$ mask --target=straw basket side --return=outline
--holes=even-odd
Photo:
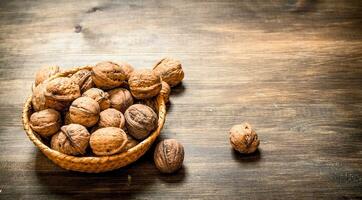
[[[26,100],[23,108],[22,119],[25,132],[29,138],[41,151],[46,156],[56,164],[65,169],[75,171],[91,173],[99,173],[114,170],[123,167],[132,163],[139,159],[143,155],[145,154],[155,141],[159,135],[165,122],[166,111],[165,100],[166,97],[161,94],[157,96],[157,106],[159,111],[158,116],[158,124],[157,129],[152,132],[147,138],[134,147],[124,152],[110,156],[92,157],[80,157],[67,155],[52,149],[43,143],[41,139],[30,127],[29,119],[32,113],[31,96]],[[86,66],[84,67],[78,67],[55,75],[49,78],[49,80],[59,77],[64,77],[74,73],[82,69],[91,69],[91,66]]]

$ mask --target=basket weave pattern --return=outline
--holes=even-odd
[[[65,169],[75,171],[93,173],[105,172],[117,169],[134,162],[147,152],[147,151],[152,145],[160,133],[165,122],[166,111],[165,100],[165,97],[161,94],[157,96],[157,106],[159,111],[158,116],[158,124],[157,129],[152,132],[149,136],[133,148],[121,153],[109,156],[93,157],[94,156],[82,157],[78,157],[64,154],[54,150],[44,144],[40,138],[31,128],[29,123],[29,119],[32,113],[31,96],[26,100],[23,108],[22,119],[25,132],[29,138],[43,153],[45,155],[56,164]],[[77,67],[57,74],[47,79],[50,80],[60,77],[64,77],[73,74],[82,69],[91,69],[91,66],[87,66],[83,67]]]

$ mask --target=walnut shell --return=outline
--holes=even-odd
[[[140,143],[129,135],[127,133],[127,138],[128,140],[125,147],[125,150],[128,150],[132,148],[138,144]]]
[[[91,76],[91,71],[84,69],[82,70],[80,70],[72,75],[70,78],[77,84],[78,84],[81,92],[82,93],[91,88],[94,86]]]
[[[161,76],[162,80],[168,83],[171,87],[175,86],[180,83],[183,79],[184,77],[184,73],[180,61],[170,58],[165,58],[161,60],[154,66],[153,71],[157,74],[155,75]]]
[[[40,111],[45,109],[47,108],[51,108],[56,110],[61,111],[68,107],[70,103],[68,102],[62,102],[50,99],[45,97],[45,93],[47,84],[49,82],[45,81],[44,82],[40,84],[33,89],[32,100],[33,109],[36,111]]]
[[[141,104],[145,105],[149,107],[158,115],[158,106],[156,98],[154,97],[155,98],[144,99],[137,101],[137,104]]]
[[[90,140],[90,146],[94,154],[101,156],[112,155],[120,152],[125,150],[126,144],[128,140],[126,134],[122,129],[114,127],[107,127],[105,128],[101,128],[92,133]]]
[[[47,83],[45,92],[44,94],[46,98],[51,100],[60,101],[70,102],[79,97],[80,97],[80,90],[79,85],[72,81],[72,79],[67,77],[60,77],[52,80]]]
[[[160,76],[156,75],[153,71],[149,70],[135,70],[131,75],[128,81],[130,89],[132,94],[135,98],[140,99],[150,98],[155,96],[158,95],[161,89],[161,81]]]
[[[101,62],[92,68],[92,77],[93,81],[98,88],[106,89],[110,89],[121,86],[125,81],[127,77],[125,72],[123,70],[118,64],[111,62]]]
[[[184,149],[182,145],[177,140],[173,139],[167,139],[158,143],[158,144],[155,149],[154,154],[154,161],[157,168],[163,173],[172,173],[176,171],[181,168],[183,163],[184,157]]]
[[[140,140],[146,138],[150,133],[153,130],[157,127],[158,120],[157,115],[151,108],[145,105],[139,104],[134,104],[127,109],[125,113],[126,125],[129,134],[136,139]]]
[[[133,98],[131,94],[127,89],[122,88],[119,88],[115,89],[108,91],[111,107],[116,109],[122,112],[123,113],[125,112],[127,108],[133,104]]]
[[[239,152],[242,153],[247,154],[255,152],[255,151],[258,147],[260,142],[256,133],[253,129],[249,123],[243,123],[239,125],[234,125],[230,130],[230,142],[233,148]]]
[[[46,109],[41,111],[33,113],[30,118],[30,125],[33,130],[43,137],[47,137],[51,136],[57,132],[60,129],[61,125],[61,117],[60,113],[55,110],[51,109]]]
[[[110,105],[109,94],[98,88],[91,88],[82,94],[82,96],[90,97],[91,98],[98,102],[99,105],[101,110],[104,110],[110,107]]]
[[[111,108],[109,108],[101,112],[100,113],[100,117],[98,123],[98,127],[115,127],[123,129],[125,128],[125,120],[123,114],[119,111],[115,109]]]
[[[87,148],[89,143],[90,135],[88,131],[84,126],[77,124],[70,124],[68,125],[62,126],[60,131],[52,137],[51,142],[51,148],[65,154],[72,155],[76,155],[85,154]]]
[[[70,118],[73,123],[81,124],[82,125],[86,127],[90,127],[94,125],[98,122],[100,110],[99,104],[93,99],[89,97],[80,97],[72,102],[72,103],[69,110],[70,114]]]
[[[45,66],[47,67],[43,67],[38,70],[35,76],[35,86],[36,86],[43,82],[53,75],[54,75],[59,72],[60,72],[60,68],[57,66]]]

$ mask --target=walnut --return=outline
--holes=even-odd
[[[138,144],[140,143],[129,135],[127,133],[127,138],[128,140],[126,144],[125,150],[128,150],[132,148]]]
[[[242,153],[247,154],[255,152],[255,151],[258,147],[260,142],[256,133],[253,129],[249,123],[243,123],[239,125],[234,125],[230,130],[230,142],[233,148],[239,152]]]
[[[82,94],[82,96],[90,97],[91,98],[98,102],[101,110],[104,110],[110,107],[110,105],[109,94],[100,89],[96,88],[91,88]]]
[[[134,104],[127,109],[125,113],[126,125],[129,134],[136,139],[140,140],[146,138],[150,133],[153,130],[157,127],[158,120],[157,115],[151,108],[145,105],[139,104]]]
[[[100,110],[99,104],[96,101],[89,97],[80,97],[72,102],[72,103],[69,110],[70,114],[70,118],[73,123],[77,123],[87,127],[90,127],[94,125],[98,122]]]
[[[70,78],[77,84],[78,84],[81,92],[82,93],[86,91],[94,86],[94,84],[91,77],[91,71],[84,69],[82,70],[80,70],[72,75]]]
[[[153,71],[157,74],[155,75],[161,76],[162,80],[166,82],[172,87],[178,84],[182,81],[184,77],[184,73],[180,61],[170,58],[165,58],[161,60],[153,67]]]
[[[125,120],[123,114],[119,111],[115,109],[111,108],[109,108],[101,112],[100,113],[100,117],[98,123],[98,127],[115,127],[123,129],[125,128]]]
[[[121,86],[125,81],[127,77],[125,72],[123,70],[118,64],[111,62],[101,62],[92,68],[92,77],[93,81],[98,88],[106,89],[110,89]]]
[[[79,97],[80,97],[80,90],[78,85],[74,82],[73,82],[71,78],[65,77],[60,77],[52,80],[47,83],[45,92],[44,94],[47,99],[58,101],[70,102]]]
[[[135,70],[131,75],[128,81],[131,92],[134,97],[138,99],[142,99],[154,97],[154,96],[158,95],[161,89],[161,81],[160,77],[150,70]]]
[[[54,135],[53,136],[51,140],[51,148],[65,154],[72,155],[76,155],[85,154],[87,148],[89,143],[90,135],[88,131],[84,126],[77,124],[70,124],[61,127],[61,131]]]
[[[122,129],[114,127],[104,127],[106,128],[101,128],[92,133],[90,140],[90,146],[94,154],[101,156],[112,155],[121,152],[125,150],[126,144],[128,139],[126,134]]]
[[[33,130],[43,137],[47,137],[51,136],[57,132],[60,128],[61,124],[61,115],[56,110],[50,109],[46,109],[41,111],[33,113],[30,118],[30,125]]]
[[[121,88],[119,88],[108,91],[111,107],[116,109],[124,113],[127,108],[133,104],[133,98],[131,94],[127,89]]]
[[[154,161],[157,168],[163,173],[172,173],[176,171],[181,168],[183,163],[184,157],[184,149],[182,145],[177,140],[173,139],[167,139],[158,143],[155,149],[154,154]]]
[[[53,75],[54,75],[59,72],[60,72],[60,68],[57,66],[45,66],[47,67],[43,67],[38,70],[35,76],[35,86],[36,86],[43,82]]]
[[[45,81],[44,82],[40,84],[33,89],[32,100],[33,109],[36,111],[40,111],[45,109],[48,108],[52,108],[56,110],[61,111],[65,109],[65,108],[69,106],[69,102],[62,102],[50,99],[45,97],[45,93],[47,84],[49,82]]]

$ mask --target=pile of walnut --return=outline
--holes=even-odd
[[[62,153],[75,156],[88,155],[104,156],[116,154],[130,149],[149,136],[151,132],[157,128],[158,122],[156,96],[162,92],[167,98],[172,87],[180,83],[185,76],[179,61],[170,58],[166,58],[159,61],[152,70],[135,70],[127,63],[100,62],[90,70],[81,70],[68,77],[60,77],[49,81],[48,78],[60,71],[59,67],[46,67],[39,70],[36,75],[35,86],[33,90],[32,103],[34,111],[30,118],[30,127],[43,138],[50,140],[50,147]],[[176,148],[178,152],[182,150],[182,158],[178,159],[182,165],[183,155],[183,146]],[[167,159],[160,159],[166,162],[169,155],[159,155]],[[164,146],[171,149],[174,147]]]

